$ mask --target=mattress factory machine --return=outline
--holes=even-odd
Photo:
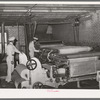
[[[27,67],[26,70],[27,70],[23,75],[20,69],[20,71],[19,74],[22,75],[24,80],[18,80],[18,76],[16,79],[15,77],[15,84],[17,88],[18,86],[18,84],[21,83],[21,88],[42,88],[44,84],[45,85],[51,86],[58,89],[59,85],[64,85],[69,82],[76,81],[78,82],[82,80],[91,79],[95,79],[96,77],[97,72],[100,70],[100,59],[99,61],[100,52],[93,52],[91,47],[83,46],[66,46],[62,44],[56,44],[52,43],[54,44],[41,45],[41,51],[40,55],[38,59],[37,58],[33,58],[27,62],[26,66],[22,65],[18,65],[16,68],[18,73],[18,68],[22,67],[22,69],[26,67]]]
[[[80,86],[79,81],[84,80],[91,79],[95,79],[99,77],[100,77],[100,75],[96,74],[100,72],[100,61],[99,56],[100,58],[100,52],[93,51],[93,48],[88,46],[67,46],[61,43],[60,44],[56,43],[58,44],[51,43],[53,44],[46,45],[42,45],[41,47],[44,52],[45,53],[43,53],[41,58],[42,58],[43,63],[51,62],[53,65],[53,62],[55,62],[56,68],[59,69],[61,74],[62,72],[64,76],[65,74],[65,77],[61,77],[66,79],[66,83],[69,82],[77,81],[78,84],[77,85],[80,89]],[[66,70],[66,75],[65,73],[64,75],[64,70],[60,70],[60,68],[62,68],[58,66],[60,65],[57,66],[57,63],[61,64],[62,66],[64,65],[60,62],[61,60],[59,59],[63,59],[63,61],[67,62],[66,67],[67,65]],[[59,82],[63,80],[60,80],[62,78],[55,77],[59,79],[59,81]],[[57,69],[56,72],[57,70],[59,74],[59,72]],[[47,59],[47,60],[44,59],[48,58]],[[54,72],[53,74],[55,74]],[[98,79],[97,80],[98,82]]]
[[[66,84],[66,83],[68,79],[67,75],[69,71],[68,70],[68,65],[69,65],[67,60],[63,57],[60,57],[59,55],[59,59],[56,55],[55,58],[53,54],[53,58],[51,54],[50,53],[51,57],[50,59],[53,61],[49,61],[46,63],[45,64],[43,59],[42,61],[43,61],[42,63],[39,59],[41,59],[41,57],[43,57],[45,53],[44,54],[44,50],[43,50],[41,55],[40,58],[38,59],[36,58],[35,57],[27,61],[26,66],[23,64],[18,64],[16,67],[15,71],[13,72],[12,79],[15,83],[16,88],[18,88],[18,86],[21,82],[21,88],[42,88],[44,84],[45,85],[50,86],[56,88],[58,88],[59,85],[63,85]]]

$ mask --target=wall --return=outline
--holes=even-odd
[[[21,46],[22,46],[23,49],[25,45],[25,40],[24,31],[24,27],[23,26],[19,26],[19,28],[18,30],[18,26],[5,26],[5,30],[7,33],[9,38],[10,37],[15,36],[18,40],[17,44],[16,45],[17,48],[20,49],[22,49],[18,47]]]
[[[80,21],[79,30],[79,42],[76,43],[79,45],[85,45],[95,47],[100,47],[100,11],[95,11],[97,12],[93,12],[89,14],[89,15],[85,17],[81,17]],[[62,24],[60,25],[54,25],[53,28],[53,35],[55,39],[58,39],[63,41],[67,44],[69,45],[73,45],[74,44],[75,46],[74,35],[75,31],[73,30],[73,26],[70,24]]]
[[[96,11],[98,12],[90,13],[90,17],[88,19],[84,18],[83,21],[82,18],[81,19],[82,20],[80,26],[79,29],[79,40],[81,45],[85,45],[96,46],[100,46],[100,11]]]
[[[54,38],[50,37],[50,34],[45,33],[47,32],[47,29],[48,25],[37,25],[36,32],[36,37],[40,38],[39,39],[39,41],[48,41],[53,39]]]
[[[95,12],[91,13],[90,12],[90,17],[83,17],[80,19],[79,34],[79,43],[77,44],[82,45],[87,45],[95,47],[98,46],[100,47],[100,11]],[[65,42],[65,43],[69,45],[73,45],[75,41],[74,40],[74,32],[72,24],[59,24],[55,25],[52,25],[53,31],[53,35],[52,39],[61,40]],[[48,34],[46,34],[47,29],[47,25],[38,25],[37,28],[36,32],[36,36],[38,35],[39,38],[42,42],[42,40],[45,41],[50,40],[50,38]],[[14,36],[18,39],[18,27],[16,26],[6,26],[5,28],[9,35],[9,37]],[[19,37],[20,43],[18,40],[18,44],[23,45],[25,45],[24,31],[24,27],[23,26],[19,26]]]
[[[61,40],[67,44],[73,44],[74,42],[74,33],[72,24],[61,24],[57,25],[53,25],[53,35],[54,39]]]

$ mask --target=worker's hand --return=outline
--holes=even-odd
[[[40,54],[42,51],[43,50],[39,50]]]
[[[11,61],[11,64],[14,64],[14,61]]]
[[[39,52],[39,50],[36,51]]]

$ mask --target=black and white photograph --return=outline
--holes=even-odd
[[[26,90],[30,89],[35,90],[40,90],[45,89],[49,92],[56,92],[61,89],[66,90],[73,90],[71,89],[80,90],[100,90],[100,3],[95,4],[83,3],[85,4],[69,3],[34,3],[30,3],[20,2],[16,3],[7,2],[9,3],[4,2],[4,3],[0,1],[0,89],[15,89]]]

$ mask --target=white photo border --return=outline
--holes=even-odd
[[[13,98],[30,98],[28,99],[33,98],[100,98],[100,90],[82,90],[78,89],[80,90],[68,89],[37,89],[39,90],[31,89],[0,89],[0,98],[3,98],[1,99],[6,98],[6,99]],[[100,2],[98,1],[91,1],[93,2],[84,1],[78,2],[80,1],[53,1],[55,2],[51,1],[23,1],[25,2],[21,1],[0,1],[0,4],[16,4],[14,3],[19,4],[66,4],[70,5],[71,4],[76,4],[74,5],[78,4],[83,5],[92,4],[90,5],[95,4],[100,4]]]

